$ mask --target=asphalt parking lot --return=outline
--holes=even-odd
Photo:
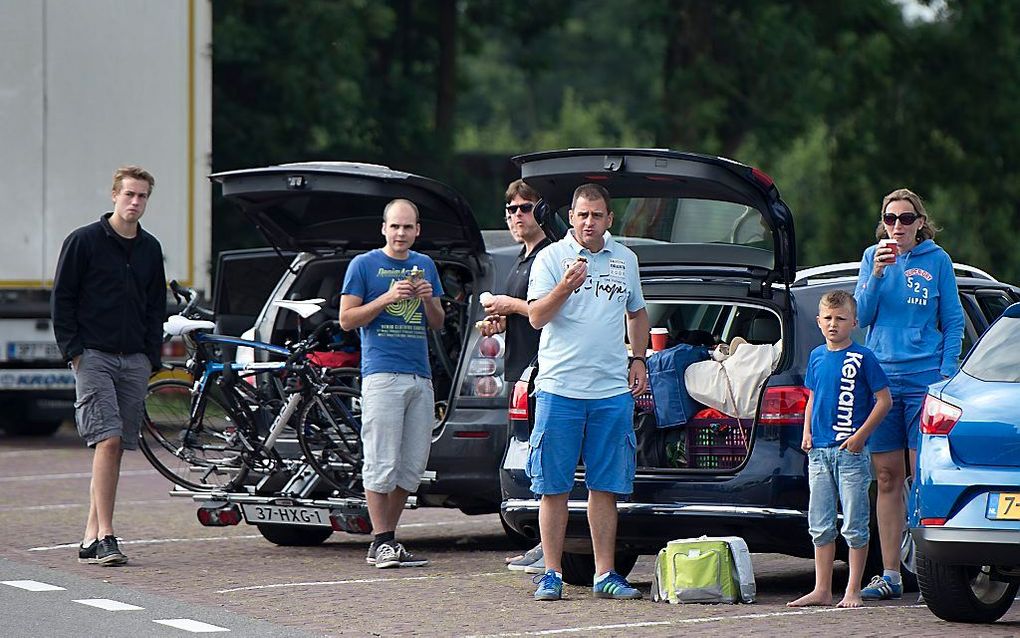
[[[972,627],[941,622],[912,596],[851,611],[831,607],[791,610],[784,603],[809,590],[813,582],[812,561],[767,554],[753,555],[759,601],[752,605],[668,605],[642,601],[596,601],[585,588],[566,586],[566,601],[541,604],[530,600],[534,586],[526,576],[503,568],[503,557],[512,551],[495,515],[468,517],[454,510],[423,509],[406,512],[399,535],[411,550],[431,558],[429,567],[381,571],[365,564],[366,537],[336,533],[320,547],[282,548],[265,541],[252,526],[205,528],[197,523],[194,503],[167,496],[169,486],[137,452],[126,455],[116,516],[118,534],[132,562],[121,569],[77,564],[75,551],[87,507],[90,456],[67,426],[51,439],[0,438],[0,527],[7,542],[0,546],[0,582],[40,582],[64,589],[37,591],[0,583],[0,603],[8,617],[0,635],[22,635],[18,627],[34,628],[34,635],[187,635],[196,629],[212,633],[229,629],[233,635],[379,636],[679,635],[832,635],[930,636],[963,635],[1007,636],[1020,634],[1020,603],[995,625]],[[629,579],[648,595],[653,563],[651,556],[640,558]],[[117,600],[140,609],[117,611],[77,602],[84,600]],[[167,625],[163,616],[194,621],[199,625]],[[837,565],[836,584],[845,584],[846,568]]]

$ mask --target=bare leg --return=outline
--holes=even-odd
[[[835,543],[830,543],[814,549],[815,573],[815,585],[813,590],[807,594],[793,601],[787,603],[787,607],[825,606],[832,605],[832,595],[831,591],[833,562],[835,557]]]
[[[90,488],[90,511],[86,529],[87,538],[94,530],[95,537],[100,538],[114,534],[113,515],[122,456],[121,441],[120,437],[112,437],[99,442],[95,447]]]
[[[878,492],[877,497],[876,512],[883,565],[886,570],[899,571],[900,561],[900,550],[906,515],[904,507],[903,496],[905,473],[903,449],[873,454],[872,459],[877,479]]]
[[[96,510],[95,483],[94,479],[90,482],[89,497],[90,501],[89,510],[86,526],[85,533],[82,544],[83,546],[87,546],[98,538],[98,528],[99,528]]]
[[[562,555],[568,516],[567,504],[569,493],[550,495],[543,495],[540,504],[539,518],[540,532],[546,570],[552,570],[558,573],[562,573]]]
[[[859,607],[863,606],[863,602],[861,598],[861,585],[864,568],[868,553],[868,543],[859,548],[850,548],[849,553],[849,577],[847,586],[844,597],[837,605],[837,607]]]
[[[398,487],[388,493],[383,493],[366,490],[366,499],[373,530],[373,534],[378,534],[395,531],[401,515],[404,509],[409,492]]]
[[[596,577],[614,569],[617,522],[617,498],[615,494],[608,492],[589,490],[588,507],[588,520],[591,532],[596,566]]]

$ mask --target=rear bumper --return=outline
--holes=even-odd
[[[963,528],[925,527],[913,527],[911,532],[918,551],[930,558],[943,563],[969,565],[1020,565],[1020,544],[1016,530],[1002,530]]]
[[[471,514],[498,513],[500,504],[499,463],[506,446],[507,430],[506,409],[470,408],[457,408],[447,420],[439,437],[433,442],[427,468],[435,473],[435,480],[419,489],[420,504],[457,508]]]
[[[621,549],[641,553],[654,553],[670,540],[704,535],[717,536],[743,536],[752,552],[776,552],[793,555],[811,556],[812,548],[808,534],[806,512],[794,509],[705,503],[673,504],[658,504],[631,502],[619,502],[617,544]],[[539,499],[507,499],[501,506],[504,519],[515,530],[527,536],[537,538]],[[587,522],[587,501],[571,500],[568,504],[567,548],[590,542],[590,529]]]

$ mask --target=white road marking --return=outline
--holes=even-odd
[[[153,622],[195,633],[229,632],[229,629],[202,622],[189,619],[165,619],[161,620],[153,620]]]
[[[0,477],[0,482],[38,481],[51,480],[60,480],[80,478],[91,478],[91,472],[76,472],[72,473],[25,475]],[[124,470],[119,473],[120,477],[129,476],[149,475],[157,473],[155,469],[140,470]]]
[[[81,604],[98,608],[109,611],[118,611],[141,610],[145,608],[138,606],[110,599],[100,598],[98,599],[81,599],[71,601]]]
[[[118,538],[119,545],[136,545],[187,542],[196,542],[238,540],[261,539],[261,534],[255,534],[253,535],[223,536],[219,537],[179,538],[150,539],[127,541],[122,540]],[[58,550],[79,547],[79,542],[64,544],[52,546],[45,546],[29,548],[25,551],[39,551]]]
[[[815,608],[752,614],[715,616],[672,620],[668,621],[653,621],[576,627],[520,632],[510,632],[495,634],[469,635],[464,638],[512,638],[526,636],[538,636],[563,634],[636,628],[654,626],[685,625],[702,624],[735,620],[753,620],[792,616],[839,612],[859,612],[880,607],[839,608],[833,607]],[[925,605],[906,605],[898,608],[925,608]]]
[[[76,508],[88,508],[90,503],[64,503],[62,504],[55,504],[28,506],[0,506],[0,512],[19,511],[52,510],[56,510]],[[161,499],[157,500],[119,501],[117,501],[117,506],[135,505],[147,505],[164,504],[170,502],[166,499]]]
[[[65,590],[65,588],[33,580],[13,580],[11,581],[0,581],[0,583],[25,590],[34,592],[53,591]]]
[[[328,586],[354,584],[366,584],[384,582],[401,582],[431,580],[455,577],[457,578],[501,575],[505,572],[488,572],[479,574],[467,575],[457,574],[408,577],[398,578],[378,578],[324,581],[294,582],[240,587],[218,590],[214,592],[220,594],[233,592],[292,587]]]

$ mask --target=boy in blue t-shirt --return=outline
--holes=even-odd
[[[808,456],[809,491],[808,525],[814,546],[815,586],[811,592],[786,605],[794,607],[832,604],[832,569],[835,553],[837,510],[841,504],[844,520],[841,532],[849,547],[850,574],[845,594],[838,607],[862,607],[861,584],[869,540],[871,461],[867,445],[868,437],[885,416],[892,404],[887,379],[871,350],[852,341],[851,332],[857,324],[855,299],[846,291],[836,290],[825,294],[820,301],[817,322],[827,342],[811,352],[804,383],[809,390],[802,447]]]

